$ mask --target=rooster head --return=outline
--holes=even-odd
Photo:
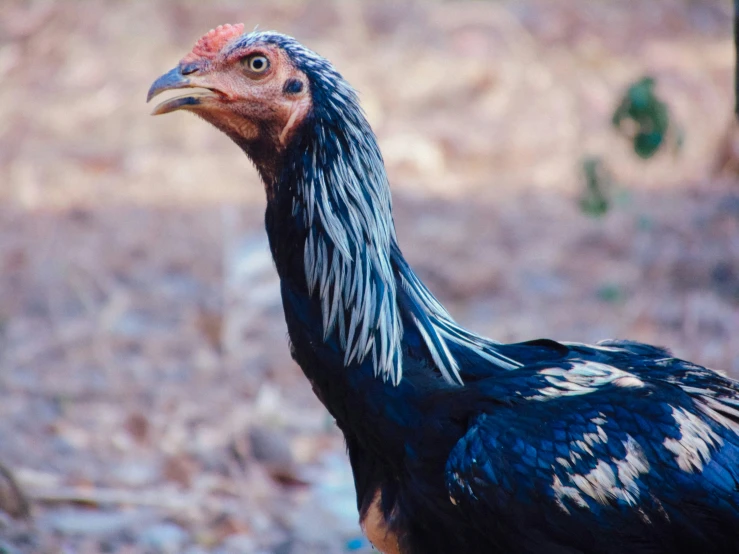
[[[167,90],[182,90],[183,94],[163,101],[154,108],[153,116],[181,110],[193,112],[218,128],[246,149],[259,168],[285,148],[312,109],[311,81],[309,72],[323,69],[314,63],[323,60],[290,38],[273,32],[256,32],[244,34],[242,24],[220,26],[203,36],[177,66],[157,79],[149,90],[148,101]]]

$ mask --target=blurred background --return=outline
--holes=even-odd
[[[356,522],[353,487],[341,437],[289,356],[277,282],[263,232],[264,191],[251,165],[228,139],[188,114],[152,119],[144,99],[150,83],[177,62],[209,28],[228,22],[284,31],[330,59],[358,91],[380,141],[391,178],[400,244],[419,274],[462,324],[499,340],[629,338],[670,347],[677,355],[739,377],[739,140],[732,114],[733,58],[730,2],[717,0],[319,1],[150,0],[64,1],[1,0],[0,16],[0,553],[332,553],[369,551]]]

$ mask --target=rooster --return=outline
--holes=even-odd
[[[614,553],[739,552],[739,384],[709,369],[673,357],[667,350],[635,342],[607,340],[596,345],[538,340],[506,345],[477,335],[459,326],[414,273],[398,247],[391,210],[391,198],[382,156],[353,89],[329,62],[291,38],[275,32],[243,33],[243,25],[225,25],[206,33],[176,67],[152,83],[148,99],[175,88],[183,93],[156,106],[154,115],[183,110],[196,114],[228,135],[254,163],[267,191],[266,230],[279,278],[292,355],[345,436],[362,528],[375,547],[386,554],[482,553]]]

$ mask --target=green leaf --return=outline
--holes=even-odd
[[[626,298],[626,294],[618,284],[605,284],[600,286],[596,292],[598,299],[604,302],[615,304],[623,302]]]
[[[614,112],[612,119],[612,125],[629,139],[636,154],[643,159],[648,159],[655,155],[665,143],[670,136],[671,122],[668,106],[655,94],[655,80],[647,75],[630,86]],[[675,144],[675,151],[678,151],[682,141],[682,131],[677,131],[671,139]],[[636,130],[630,133],[625,130],[624,125],[625,121],[630,121]]]
[[[592,217],[600,217],[606,214],[610,207],[611,203],[611,190],[613,182],[610,175],[601,159],[597,157],[586,157],[582,163],[582,169],[584,177],[585,188],[580,198],[579,204],[582,212]]]

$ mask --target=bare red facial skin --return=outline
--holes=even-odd
[[[186,109],[198,115],[225,133],[244,149],[259,171],[267,187],[268,198],[272,196],[271,188],[276,180],[279,160],[312,107],[309,82],[306,74],[295,66],[289,55],[275,43],[254,41],[241,48],[234,48],[236,42],[243,34],[244,24],[225,24],[211,30],[198,40],[192,49],[182,60],[174,72],[182,88],[208,88],[212,93],[195,92],[193,96],[179,97],[175,103],[168,101],[172,108],[157,113],[167,113],[179,109]],[[267,58],[267,67],[262,71],[250,70],[248,62],[250,57],[259,55]],[[178,87],[167,84],[166,90]]]
[[[194,63],[199,61],[212,60],[216,58],[226,44],[242,34],[244,30],[244,23],[233,24],[225,24],[212,29],[197,41],[192,50],[181,60],[181,64],[187,64]]]

